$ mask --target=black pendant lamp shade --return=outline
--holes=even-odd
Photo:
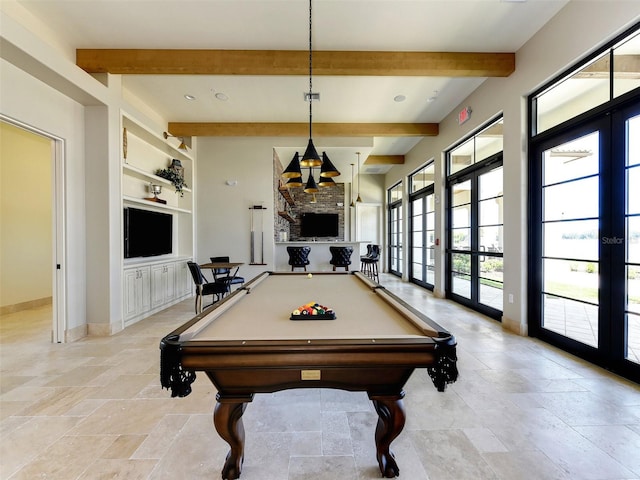
[[[313,176],[313,173],[310,171],[306,186],[305,185],[304,192],[307,193],[315,193],[319,192],[319,189],[317,185]]]
[[[292,177],[286,182],[284,186],[287,188],[298,187],[299,187],[303,186],[302,177]]]
[[[332,177],[339,176],[340,173],[333,164],[324,150],[322,156],[321,169],[320,173],[320,177]]]
[[[298,152],[296,152],[289,164],[282,174],[283,177],[287,178],[291,178],[302,177],[302,175]]]
[[[320,176],[319,180],[318,185],[322,187],[330,187],[335,186],[337,185],[333,179],[334,178]]]
[[[300,162],[300,165],[304,167],[316,167],[322,165],[322,160],[317,152],[315,147],[311,138],[310,138],[306,149]]]

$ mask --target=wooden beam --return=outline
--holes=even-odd
[[[404,164],[405,159],[404,155],[369,155],[364,162],[365,165],[400,165]]]
[[[247,137],[252,136],[275,137],[293,136],[308,137],[309,123],[216,123],[200,122],[196,123],[182,122],[169,122],[168,130],[172,135],[180,137],[199,136],[228,136]],[[438,136],[439,124],[431,123],[313,123],[313,137],[367,137],[372,136],[383,137]]]
[[[77,49],[76,62],[79,67],[90,73],[137,74],[234,75],[308,75],[308,51],[278,50],[218,50],[152,49]],[[398,52],[376,51],[313,51],[313,75],[376,76],[432,76],[455,77],[506,77],[515,71],[515,53],[453,52]]]

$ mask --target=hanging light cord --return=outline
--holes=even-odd
[[[312,75],[312,0],[309,0],[309,118],[310,116],[309,125],[309,138],[312,139]]]

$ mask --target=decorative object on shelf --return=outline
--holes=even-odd
[[[305,193],[316,194],[319,190],[318,186],[332,186],[336,184],[332,178],[341,174],[332,163],[324,151],[321,159],[313,143],[312,134],[312,103],[314,99],[319,99],[319,93],[313,93],[312,84],[312,0],[309,0],[309,92],[304,94],[305,99],[309,101],[309,142],[301,160],[297,151],[291,161],[281,176],[289,179],[285,185],[287,188],[303,186],[301,167],[309,168],[309,175],[304,190]],[[317,185],[313,175],[313,167],[320,167],[320,181]]]
[[[184,178],[184,169],[180,160],[176,159],[172,159],[172,162],[169,168],[175,171],[177,175],[183,178]]]
[[[145,200],[151,201],[159,203],[166,204],[167,202],[168,201],[158,198],[158,196],[162,191],[162,186],[160,185],[149,183],[149,190],[154,196],[149,198],[145,198]]]
[[[184,137],[179,137],[172,135],[165,131],[163,134],[164,139],[173,138],[177,138],[181,141],[178,147],[179,150],[188,151],[188,148],[184,141]]]
[[[128,147],[127,130],[125,126],[123,129],[123,157],[126,163],[127,157]]]
[[[176,159],[173,159],[172,164],[168,167],[163,169],[159,169],[154,173],[160,177],[170,181],[174,185],[176,193],[179,193],[181,197],[184,196],[183,188],[188,188],[188,186],[185,182],[184,177],[184,170],[180,161]]]

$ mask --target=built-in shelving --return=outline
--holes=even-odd
[[[133,203],[152,207],[161,209],[190,214],[191,210],[186,209],[173,206],[157,202],[147,200],[143,198],[134,197],[123,195],[123,200],[128,203]]]
[[[295,204],[294,200],[293,199],[290,194],[289,190],[285,187],[280,185],[279,190],[280,194],[282,195],[285,200],[290,206],[294,206]]]
[[[163,184],[173,186],[171,182],[168,180],[146,171],[132,165],[127,164],[123,164],[123,169],[129,172],[129,174],[139,176],[140,178],[147,179],[155,183]],[[185,192],[191,192],[192,190],[186,187],[182,189]]]
[[[143,257],[123,260],[123,316],[126,326],[136,322],[187,297],[192,294],[192,280],[186,262],[194,256],[194,160],[189,151],[180,150],[174,138],[164,139],[162,132],[148,127],[144,122],[122,111],[121,197],[123,206],[173,213],[173,244],[172,253],[158,258]],[[159,170],[171,166],[175,159],[182,164],[186,186],[178,194],[170,181],[155,174]],[[163,187],[157,198],[161,201],[152,201],[151,185],[159,185]]]
[[[278,215],[291,223],[295,223],[295,219],[288,213],[284,211],[278,211]]]

